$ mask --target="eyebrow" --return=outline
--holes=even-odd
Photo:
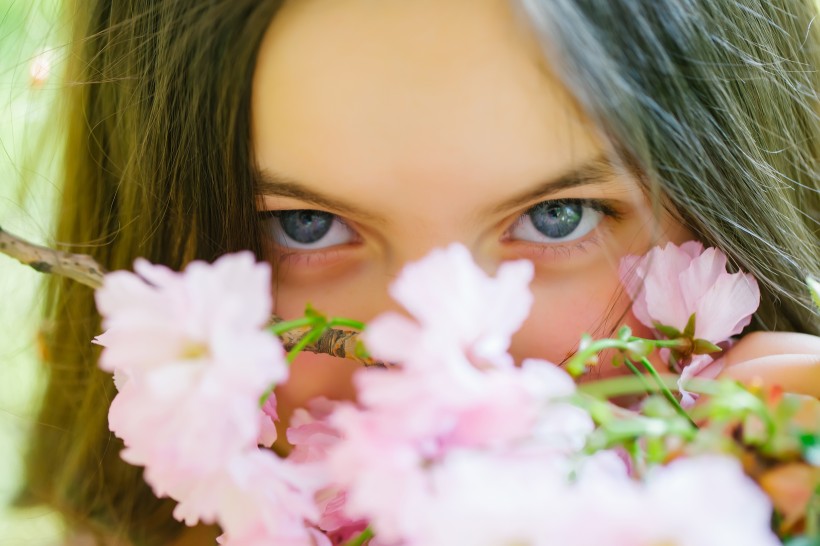
[[[309,188],[301,182],[270,170],[263,169],[255,171],[255,178],[254,187],[256,194],[262,197],[269,196],[276,196],[296,199],[311,204],[330,209],[345,215],[373,221],[380,221],[380,218],[350,203],[323,194]]]
[[[604,155],[599,155],[555,179],[544,182],[493,207],[490,212],[497,213],[525,206],[549,196],[566,190],[585,186],[611,183],[615,170],[611,161]]]
[[[309,188],[304,183],[281,174],[265,169],[259,169],[254,174],[254,187],[256,194],[262,197],[271,196],[291,198],[332,210],[341,214],[374,221],[381,221],[381,218],[352,204]],[[614,174],[613,164],[602,154],[594,158],[555,179],[547,181],[492,207],[490,213],[497,213],[531,204],[532,202],[562,191],[583,186],[602,184],[610,182]]]

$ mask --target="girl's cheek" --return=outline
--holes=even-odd
[[[591,267],[584,270],[557,274],[537,274],[531,286],[534,297],[534,304],[529,317],[519,332],[514,336],[511,351],[517,361],[527,358],[540,358],[559,364],[576,351],[582,335],[587,333],[596,338],[612,336],[622,324],[626,324],[633,328],[638,324],[628,311],[631,301],[621,288],[616,269],[602,262],[598,267]],[[608,374],[609,363],[603,362],[599,373]]]

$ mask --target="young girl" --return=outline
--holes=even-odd
[[[535,263],[534,311],[513,342],[512,355],[564,361],[585,331],[603,337],[625,322],[640,332],[618,280],[619,259],[663,243],[697,239],[722,249],[736,267],[752,273],[761,284],[762,302],[749,334],[727,354],[729,375],[766,380],[817,396],[820,321],[804,285],[805,276],[818,273],[818,51],[814,0],[610,0],[602,3],[585,0],[212,0],[76,0],[69,11],[77,29],[67,79],[70,120],[60,218],[55,239],[70,251],[90,253],[108,269],[129,268],[137,256],[180,269],[187,262],[248,248],[275,265],[277,314],[289,319],[300,314],[308,302],[323,312],[366,321],[393,306],[385,290],[402,265],[452,241],[462,242],[489,272],[506,260],[525,258]],[[96,536],[101,544],[204,544],[216,534],[212,529],[183,530],[171,517],[172,502],[155,499],[136,469],[119,460],[120,444],[107,432],[106,413],[114,388],[110,377],[95,368],[96,351],[90,340],[101,330],[90,289],[55,279],[49,293],[50,326],[45,334],[50,381],[30,448],[26,500],[55,506],[75,526]],[[310,355],[295,362],[290,382],[277,392],[284,425],[291,410],[315,395],[350,398],[353,364]]]

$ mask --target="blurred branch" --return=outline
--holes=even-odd
[[[31,243],[4,230],[0,226],[0,252],[4,253],[41,273],[48,273],[69,278],[95,289],[101,287],[105,271],[92,257],[82,254],[74,254],[60,251]]]
[[[106,271],[90,255],[69,253],[31,243],[0,228],[0,252],[14,258],[37,271],[65,277],[95,289],[102,286]],[[378,366],[383,365],[359,354],[359,332],[332,328],[325,331],[318,340],[308,345],[302,350],[352,360],[368,366]],[[306,335],[310,332],[310,328],[300,328],[285,332],[280,336],[286,351],[292,349]],[[277,323],[283,320],[274,314],[271,322]]]

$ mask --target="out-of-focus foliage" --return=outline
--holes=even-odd
[[[55,99],[62,84],[59,76],[62,50],[67,38],[60,11],[61,0],[0,0],[0,226],[41,243],[48,242],[52,205],[55,195],[54,173],[59,157],[57,144],[61,133],[55,110]],[[25,437],[34,425],[34,411],[40,380],[35,341],[40,311],[40,275],[4,256],[0,256],[0,538],[1,544],[43,546],[59,544],[60,525],[57,515],[45,509],[14,509],[11,505],[20,484]]]

